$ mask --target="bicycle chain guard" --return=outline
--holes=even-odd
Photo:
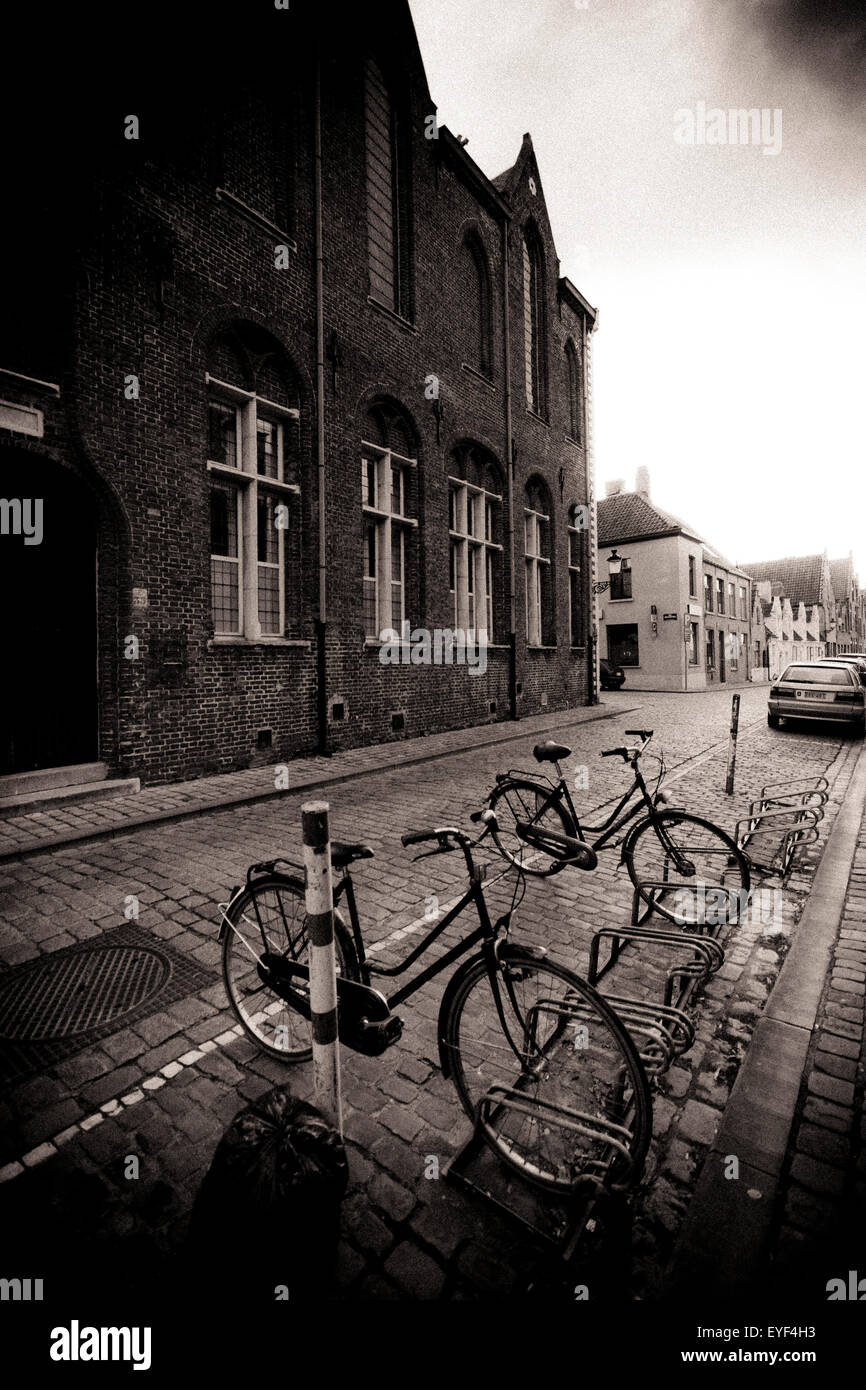
[[[367,1056],[379,1056],[400,1039],[403,1031],[403,1020],[391,1012],[387,1002],[381,992],[367,985],[338,976],[336,981],[338,1001],[338,1040],[351,1049]],[[259,960],[258,973],[264,983],[295,1010],[310,1019],[309,966],[266,952]]]

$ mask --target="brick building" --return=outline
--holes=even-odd
[[[600,581],[600,653],[624,668],[627,688],[651,690],[703,690],[718,683],[736,685],[749,681],[751,658],[751,591],[749,577],[723,557],[689,525],[651,502],[648,469],[639,468],[634,492],[626,492],[621,480],[607,484],[607,495],[598,502],[598,571],[607,574],[609,556],[615,554],[622,565],[618,573]]]
[[[0,451],[6,501],[41,502],[44,535],[4,534],[0,547],[6,591],[15,594],[12,640],[17,675],[0,772],[90,764],[152,783],[588,702],[593,698],[590,416],[590,340],[597,314],[560,270],[530,136],[507,173],[490,180],[436,117],[407,4],[387,3],[349,19],[342,7],[293,5],[245,14],[244,46],[257,60],[227,76],[232,34],[197,34],[194,54],[162,43],[157,19],[112,55],[110,27],[89,69],[86,60],[9,111],[22,192],[8,247],[0,360]],[[440,665],[419,664],[412,632],[441,632]],[[485,646],[474,666],[448,636],[457,628]],[[382,634],[409,632],[395,662],[383,663]]]

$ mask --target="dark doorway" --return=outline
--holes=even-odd
[[[608,647],[608,659],[615,665],[633,667],[639,665],[638,624],[621,624],[619,625],[609,625],[607,629]]]
[[[7,651],[3,730],[0,745],[0,773],[6,774],[93,761],[98,758],[96,603],[96,530],[93,500],[74,472],[35,455],[4,451],[0,457],[0,490],[5,501],[0,549],[0,583],[6,611],[5,636]],[[41,501],[41,539],[37,526]]]
[[[726,662],[725,635],[723,631],[719,630],[718,638],[719,656],[719,678],[721,683],[726,682]]]

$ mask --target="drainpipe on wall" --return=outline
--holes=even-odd
[[[511,348],[509,302],[509,263],[508,218],[502,223],[503,309],[505,393],[504,397],[505,415],[505,441],[508,496],[508,552],[509,666],[508,678],[509,692],[509,715],[512,720],[518,719],[517,706],[516,602],[515,585],[514,469],[511,396]]]
[[[587,498],[589,506],[589,531],[588,535],[590,599],[589,624],[586,647],[587,679],[587,705],[595,705],[599,703],[598,633],[599,629],[598,596],[596,592],[597,570],[597,520],[595,496],[595,473],[592,425],[593,421],[592,402],[592,369],[591,336],[596,330],[599,316],[596,309],[596,317],[588,334],[586,316],[583,320],[584,394],[584,409],[586,452]]]
[[[316,443],[318,486],[318,615],[316,623],[316,699],[319,755],[328,755],[327,678],[326,649],[327,610],[326,498],[324,381],[325,377],[323,287],[322,143],[321,128],[321,61],[317,55],[315,73],[314,131],[314,213],[316,336]]]

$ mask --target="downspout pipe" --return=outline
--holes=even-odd
[[[316,363],[316,437],[318,516],[318,614],[316,624],[316,697],[318,753],[328,756],[327,666],[326,657],[327,611],[326,492],[325,447],[325,407],[324,394],[325,372],[323,287],[323,206],[322,181],[321,78],[321,57],[317,54],[315,68],[314,121],[314,227],[315,273]]]
[[[502,222],[503,312],[505,443],[508,496],[508,601],[509,623],[509,662],[508,677],[509,699],[509,717],[513,720],[518,720],[517,703],[516,602],[515,583],[514,459],[511,386],[511,347],[509,297],[509,220],[507,215]]]

